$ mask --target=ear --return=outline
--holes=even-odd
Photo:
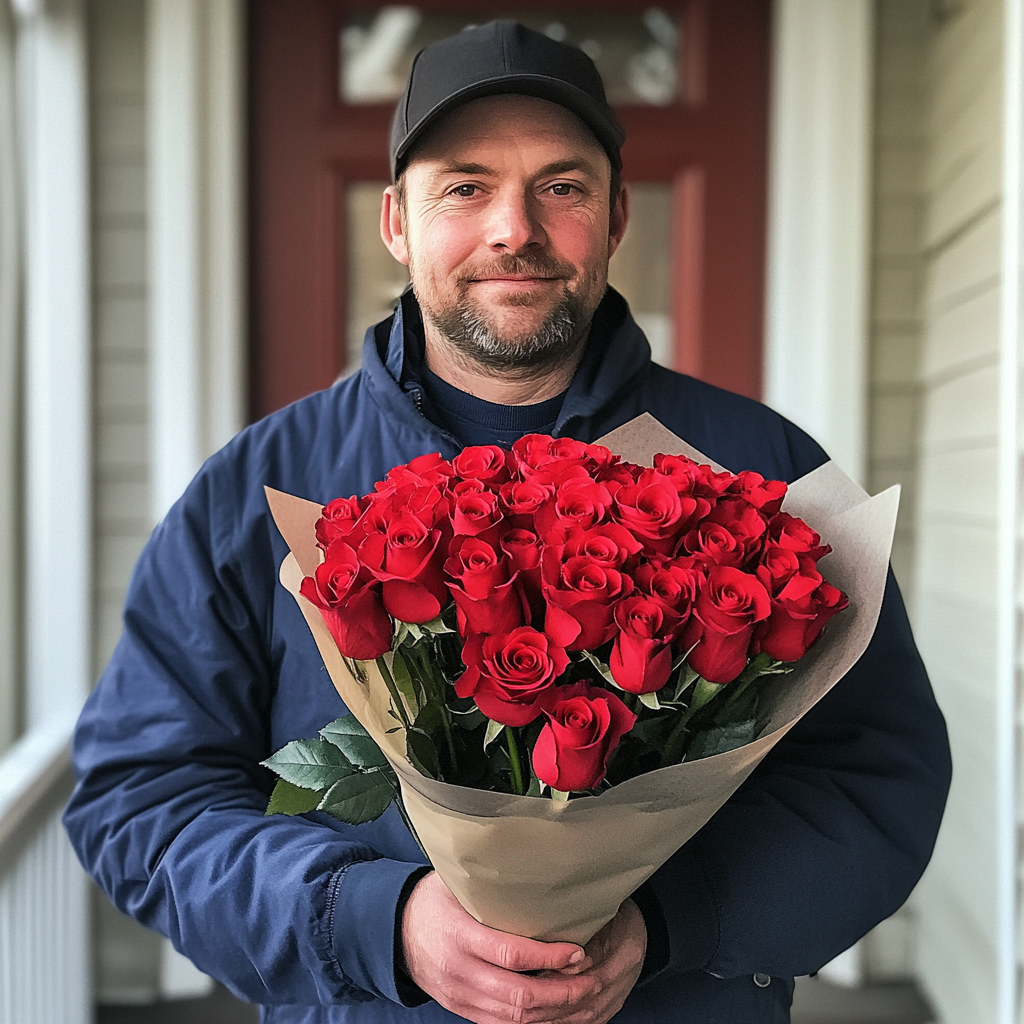
[[[394,186],[389,186],[384,191],[382,198],[380,229],[382,240],[395,259],[404,265],[409,265],[409,254],[400,205]]]
[[[611,213],[610,218],[609,258],[615,253],[624,236],[628,222],[629,200],[628,191],[626,185],[622,184]]]

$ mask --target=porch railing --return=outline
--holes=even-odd
[[[60,812],[72,788],[70,749],[71,724],[37,730],[20,740],[0,761],[0,1024],[88,1024],[92,1019],[90,968],[88,953],[88,892],[85,878],[60,824]]]

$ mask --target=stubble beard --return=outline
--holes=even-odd
[[[564,281],[562,297],[549,311],[540,324],[531,330],[518,332],[500,331],[496,325],[493,310],[474,301],[469,294],[471,276],[459,280],[456,299],[447,305],[433,302],[429,296],[416,289],[417,266],[410,263],[413,284],[423,315],[451,345],[460,358],[494,375],[512,375],[518,378],[539,376],[554,367],[579,360],[600,295],[596,295],[599,275],[596,269],[588,270],[576,288],[569,288],[568,280],[575,272],[575,267],[554,257],[506,255],[472,274],[485,277],[486,273],[525,274],[560,278]],[[525,291],[506,295],[501,305],[506,308],[532,306],[537,298]]]

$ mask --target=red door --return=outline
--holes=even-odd
[[[624,180],[636,186],[633,223],[611,280],[626,293],[642,326],[662,345],[660,360],[724,388],[759,398],[761,388],[770,0],[681,0],[646,9],[610,0],[521,0],[485,16],[511,16],[583,46],[596,60],[627,136],[623,154]],[[395,89],[401,88],[405,65],[418,45],[482,19],[481,5],[451,0],[424,0],[416,8],[326,0],[254,0],[250,7],[251,353],[251,417],[255,419],[331,382],[357,358],[359,336],[401,284],[399,269],[373,248],[373,207],[388,176],[387,133]],[[662,280],[663,296],[644,296]]]

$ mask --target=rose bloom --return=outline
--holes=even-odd
[[[517,574],[507,555],[498,551],[484,538],[456,537],[451,543],[449,556],[443,567],[449,590],[455,602],[460,635],[464,638],[473,633],[505,633],[526,623],[529,612],[523,593],[517,582]]]
[[[681,639],[683,649],[693,648],[688,657],[689,665],[707,681],[722,684],[730,682],[745,669],[756,623],[768,618],[771,611],[771,598],[763,585],[755,576],[727,566],[716,565],[711,568],[707,583],[700,593]]]
[[[614,619],[619,628],[609,660],[609,666],[614,680],[626,691],[637,694],[654,692],[664,686],[671,674],[672,662],[672,643],[676,638],[680,625],[680,618],[659,602],[643,595],[635,594],[620,601],[615,608]]]
[[[441,529],[429,529],[413,512],[401,512],[389,524],[386,534],[373,533],[362,542],[359,549],[359,559],[377,579],[382,580],[384,606],[390,614],[401,621],[413,623],[428,622],[437,617],[448,600],[448,591],[443,578],[442,566]]]
[[[464,645],[462,655],[466,670],[456,682],[455,689],[460,697],[473,697],[478,707],[489,718],[507,726],[525,726],[542,714],[539,700],[568,666],[569,659],[564,649],[553,644],[546,635],[524,625],[507,633],[484,637],[479,635],[470,636]]]
[[[606,773],[608,764],[620,740],[634,725],[636,717],[614,693],[586,682],[578,682],[568,686],[554,687],[543,698],[546,722],[535,743],[532,759],[534,771],[539,779],[554,789],[564,792],[591,790],[600,784]]]
[[[464,479],[473,479],[478,480],[492,488],[500,486],[510,479],[509,454],[496,445],[467,446],[452,461],[452,466],[456,475]]]
[[[633,592],[633,583],[629,576],[585,556],[571,557],[562,565],[557,550],[548,548],[542,555],[542,589],[546,603],[545,632],[560,645],[570,650],[593,650],[614,637],[616,627],[613,619],[615,602]]]
[[[300,586],[301,594],[318,608],[342,655],[359,660],[371,660],[384,654],[390,649],[393,631],[392,621],[383,604],[380,585],[361,565],[354,549],[343,541],[336,541],[329,548],[324,562],[318,566],[313,577],[305,577]]]
[[[332,541],[345,538],[351,533],[358,520],[365,510],[366,500],[353,495],[347,498],[336,498],[324,507],[315,527],[315,533],[318,546],[325,552]]]

